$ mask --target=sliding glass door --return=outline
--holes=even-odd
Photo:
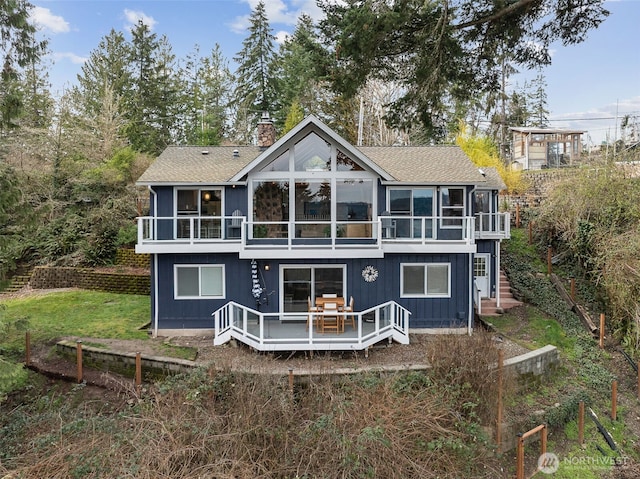
[[[324,294],[335,294],[339,296],[344,296],[345,274],[345,265],[304,265],[302,266],[281,266],[281,287],[283,304],[281,310],[285,312],[306,312],[308,308],[308,298],[313,303],[315,298]]]

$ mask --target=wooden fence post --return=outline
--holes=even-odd
[[[516,203],[516,218],[515,225],[516,223],[516,228],[520,228],[520,203]]]
[[[581,447],[584,443],[584,422],[585,406],[584,401],[580,401],[579,405],[578,418],[578,440]]]
[[[638,370],[637,377],[637,393],[639,400],[640,398],[640,361],[638,361],[637,366],[637,372]]]
[[[81,383],[83,379],[83,367],[82,360],[83,362],[82,353],[82,341],[78,339],[77,344],[77,382]]]
[[[612,384],[611,413],[612,420],[615,421],[617,420],[617,380],[613,380]]]
[[[139,391],[141,384],[141,353],[137,351],[135,361],[135,384],[139,393]]]
[[[547,269],[548,275],[551,275],[552,271],[552,249],[551,245],[548,245],[547,252]]]
[[[604,349],[604,339],[605,321],[605,317],[604,313],[601,313],[600,316],[599,340],[599,345],[600,349]]]
[[[520,433],[517,438],[517,452],[516,457],[517,461],[516,468],[516,479],[524,479],[524,439],[522,434]]]
[[[294,383],[293,368],[290,367],[288,371],[289,371],[289,377],[288,375],[289,383],[289,389],[292,396],[293,396],[294,392]]]
[[[529,221],[528,226],[528,242],[530,246],[533,242],[533,222],[531,221]]]
[[[26,355],[25,359],[25,363],[27,367],[30,366],[31,360],[31,348],[30,337],[30,333],[28,330],[25,335],[25,355]]]
[[[503,416],[503,405],[502,401],[503,391],[503,378],[504,356],[504,350],[500,349],[498,351],[498,402],[497,407],[496,430],[496,444],[498,453],[502,452],[501,451],[501,436]]]

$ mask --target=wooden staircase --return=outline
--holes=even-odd
[[[497,306],[496,298],[485,298],[481,300],[481,308],[480,317],[493,317],[498,316],[510,309],[522,305],[522,302],[514,298],[509,281],[504,271],[500,271],[499,285],[500,299],[500,307]]]

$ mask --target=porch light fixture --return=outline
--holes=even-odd
[[[265,264],[264,266],[264,270],[266,271],[270,271],[270,266],[269,264]]]

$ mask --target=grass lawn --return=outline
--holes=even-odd
[[[26,322],[33,342],[49,341],[64,336],[79,336],[124,339],[144,339],[148,337],[146,330],[139,329],[150,321],[150,301],[148,296],[117,294],[92,291],[78,290],[5,300],[2,304],[4,308],[0,312],[0,323],[4,323],[6,331],[0,343],[5,350],[13,351],[24,348],[24,331],[10,325]]]

